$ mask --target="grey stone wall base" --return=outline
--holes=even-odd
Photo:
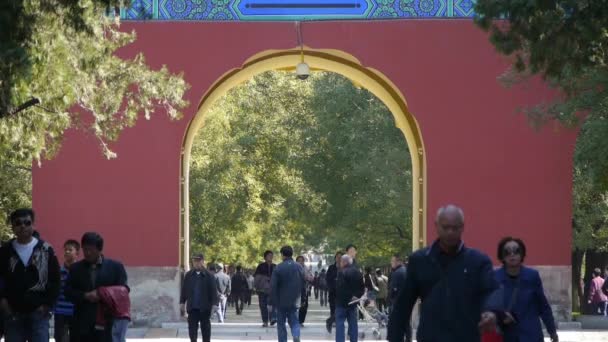
[[[132,318],[134,326],[160,327],[162,322],[174,322],[180,320],[179,311],[179,294],[181,274],[179,267],[126,267],[131,288]],[[571,309],[571,266],[531,266],[539,271],[542,279],[546,295],[552,307],[555,319],[559,322],[567,322],[572,320]],[[418,315],[418,310],[414,309],[412,322],[414,327],[417,327]]]
[[[131,289],[131,307],[132,321],[134,326],[160,327],[162,322],[176,321],[179,320],[179,295],[181,272],[178,267],[126,267],[128,278],[128,283]]]
[[[572,282],[572,274],[571,265],[565,266],[530,266],[539,271],[543,284],[546,296],[552,308],[555,320],[561,322],[572,321],[572,290],[571,286]]]

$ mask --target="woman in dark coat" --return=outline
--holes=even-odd
[[[539,272],[522,265],[526,255],[526,247],[522,240],[510,237],[506,237],[499,242],[497,254],[498,259],[502,261],[503,267],[495,271],[495,278],[502,288],[505,317],[501,325],[504,336],[504,342],[544,342],[542,328],[539,318],[542,320],[553,342],[558,341],[552,310],[545,296]]]

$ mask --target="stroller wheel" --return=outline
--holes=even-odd
[[[373,336],[378,340],[382,339],[381,338],[381,335],[379,331],[376,329],[374,329],[373,332]]]

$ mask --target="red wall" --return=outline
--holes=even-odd
[[[302,30],[305,44],[316,49],[338,49],[354,55],[365,65],[379,70],[399,87],[420,125],[427,155],[429,242],[434,236],[433,220],[436,207],[449,202],[461,205],[467,217],[466,242],[493,255],[497,240],[506,235],[522,236],[528,244],[528,263],[539,265],[570,265],[571,180],[572,156],[576,132],[550,127],[538,132],[530,128],[523,115],[515,113],[518,107],[549,99],[549,92],[538,84],[507,90],[496,79],[509,64],[495,53],[486,36],[468,20],[408,20],[402,21],[304,23]],[[288,49],[296,46],[296,35],[293,23],[252,23],[148,22],[123,24],[124,28],[137,30],[137,42],[124,51],[127,57],[142,51],[154,69],[166,64],[172,72],[183,72],[191,88],[187,94],[191,104],[181,121],[172,122],[160,113],[147,122],[142,118],[135,127],[125,130],[118,142],[112,146],[119,158],[105,161],[95,139],[80,132],[70,132],[58,157],[34,170],[34,206],[38,215],[37,229],[57,247],[67,238],[79,237],[86,230],[100,231],[106,239],[106,253],[132,266],[178,266],[179,185],[180,149],[187,124],[195,113],[200,99],[210,85],[229,69],[237,67],[254,54],[267,49]]]

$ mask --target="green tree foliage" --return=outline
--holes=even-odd
[[[368,91],[354,87],[346,78],[330,73],[315,73],[305,82],[295,79],[292,74],[269,72],[258,76],[231,91],[214,105],[205,118],[205,124],[193,147],[190,179],[191,241],[193,248],[203,249],[210,257],[251,266],[257,262],[265,249],[278,250],[281,245],[292,244],[298,252],[311,250],[331,254],[348,243],[356,243],[360,248],[361,260],[368,263],[386,264],[391,253],[409,251],[411,243],[411,163],[404,136],[394,125],[394,119],[386,107]]]
[[[135,33],[120,31],[119,22],[107,14],[107,9],[123,2],[118,0],[41,0],[23,1],[10,0],[0,2],[0,165],[3,194],[12,189],[19,200],[7,200],[3,197],[1,211],[5,214],[19,206],[30,205],[31,175],[21,172],[30,168],[33,162],[53,157],[59,148],[65,131],[69,129],[80,129],[97,137],[102,151],[109,158],[116,157],[107,144],[118,138],[121,129],[134,125],[141,114],[148,120],[155,111],[165,112],[172,118],[179,118],[181,109],[188,104],[183,98],[187,86],[181,76],[172,74],[164,67],[159,70],[151,70],[146,64],[142,53],[128,59],[117,57],[118,50],[136,40]],[[41,100],[41,104],[15,113],[15,109],[33,97]],[[13,176],[25,177],[14,181]]]

